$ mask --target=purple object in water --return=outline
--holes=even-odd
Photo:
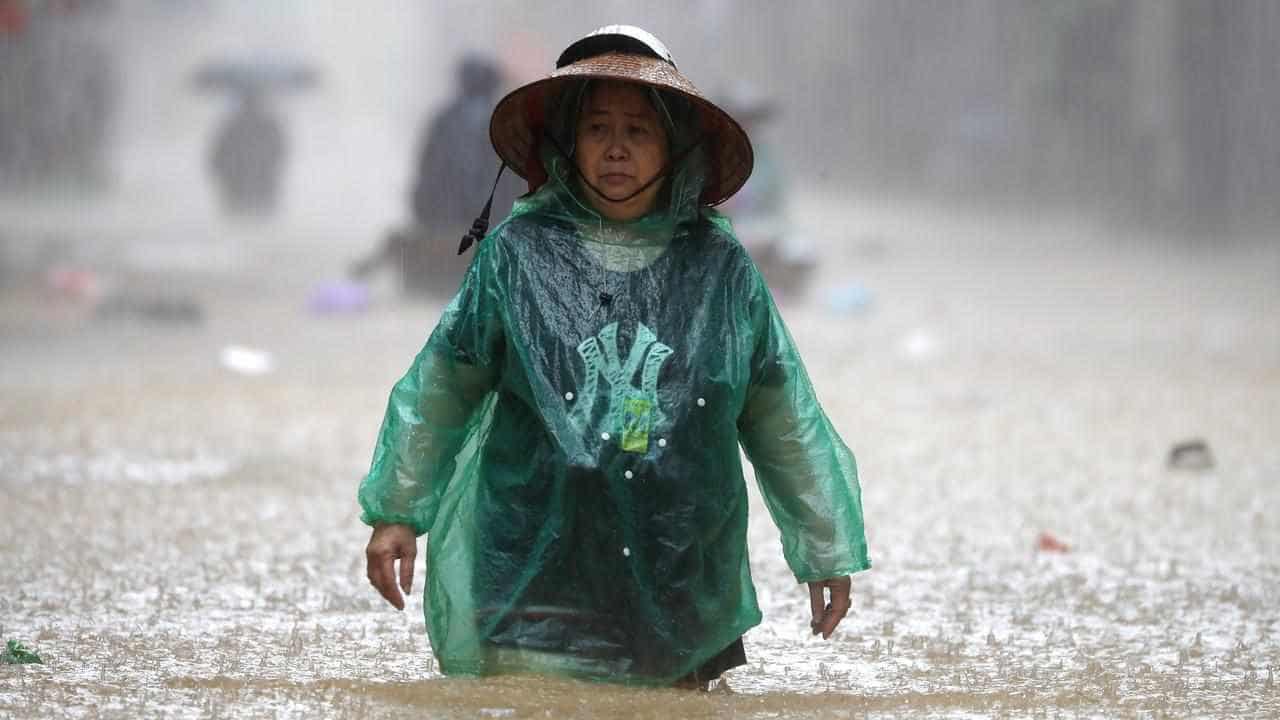
[[[361,312],[367,309],[369,304],[369,291],[366,285],[359,283],[338,281],[322,283],[313,291],[308,304],[312,313],[323,314]]]

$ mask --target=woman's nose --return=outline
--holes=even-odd
[[[606,149],[606,159],[611,160],[625,160],[627,156],[627,151],[623,144],[614,136]]]

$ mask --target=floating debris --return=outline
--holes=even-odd
[[[370,290],[364,283],[345,281],[332,281],[319,284],[313,291],[308,301],[308,308],[312,313],[321,315],[364,312],[370,307]]]
[[[1071,551],[1071,547],[1048,531],[1042,531],[1037,538],[1036,543],[1036,549],[1042,552],[1063,553],[1067,553]]]
[[[863,313],[869,310],[873,304],[874,298],[873,293],[865,287],[855,282],[848,282],[841,285],[827,289],[823,294],[824,303],[829,311],[841,315],[851,315]]]
[[[204,311],[198,302],[192,298],[179,296],[150,295],[129,291],[123,291],[107,296],[95,309],[96,316],[103,320],[109,320],[129,318],[160,324],[175,325],[198,325],[204,321]]]
[[[1180,470],[1202,471],[1212,469],[1215,465],[1214,457],[1207,443],[1201,439],[1193,439],[1177,443],[1170,450],[1167,462],[1169,469]]]
[[[1202,645],[1202,636],[1201,632],[1197,632],[1191,646],[1188,650],[1188,655],[1193,658],[1197,658],[1202,657],[1204,653]]]
[[[70,301],[92,301],[101,295],[103,291],[103,282],[95,272],[87,268],[64,267],[59,266],[51,269],[46,273],[45,284],[47,289],[55,300]]]
[[[899,342],[899,348],[902,355],[913,361],[923,361],[929,359],[938,354],[940,346],[939,342],[931,332],[923,328],[919,328],[903,336]]]
[[[43,660],[34,652],[29,650],[16,640],[11,639],[7,641],[4,653],[0,654],[0,663],[5,664],[43,664]]]
[[[220,354],[221,364],[228,369],[244,375],[265,375],[275,370],[275,363],[271,353],[237,345],[232,345],[223,348]]]

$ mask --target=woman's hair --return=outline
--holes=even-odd
[[[657,114],[667,137],[669,151],[676,151],[684,134],[681,127],[689,113],[688,102],[676,94],[638,83],[631,83],[621,80],[607,80],[587,79],[574,83],[568,84],[554,104],[555,112],[549,123],[549,130],[571,158],[575,155],[576,128],[583,108],[587,101],[598,88],[608,84],[631,85],[641,89],[646,99]]]

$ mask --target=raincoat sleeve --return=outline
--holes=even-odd
[[[446,309],[431,336],[406,373],[393,387],[376,445],[370,471],[360,484],[358,496],[365,524],[392,523],[410,525],[419,536],[430,529],[447,486],[456,469],[455,458],[479,423],[472,422],[496,384],[502,346],[501,291],[495,277],[496,241],[481,242],[460,289]]]
[[[744,407],[738,421],[739,439],[753,467],[766,504],[781,534],[785,559],[798,582],[810,582],[849,574],[870,568],[865,537],[860,489],[854,458],[822,410],[800,358],[756,268],[750,268],[749,318],[753,343],[750,380]]]

